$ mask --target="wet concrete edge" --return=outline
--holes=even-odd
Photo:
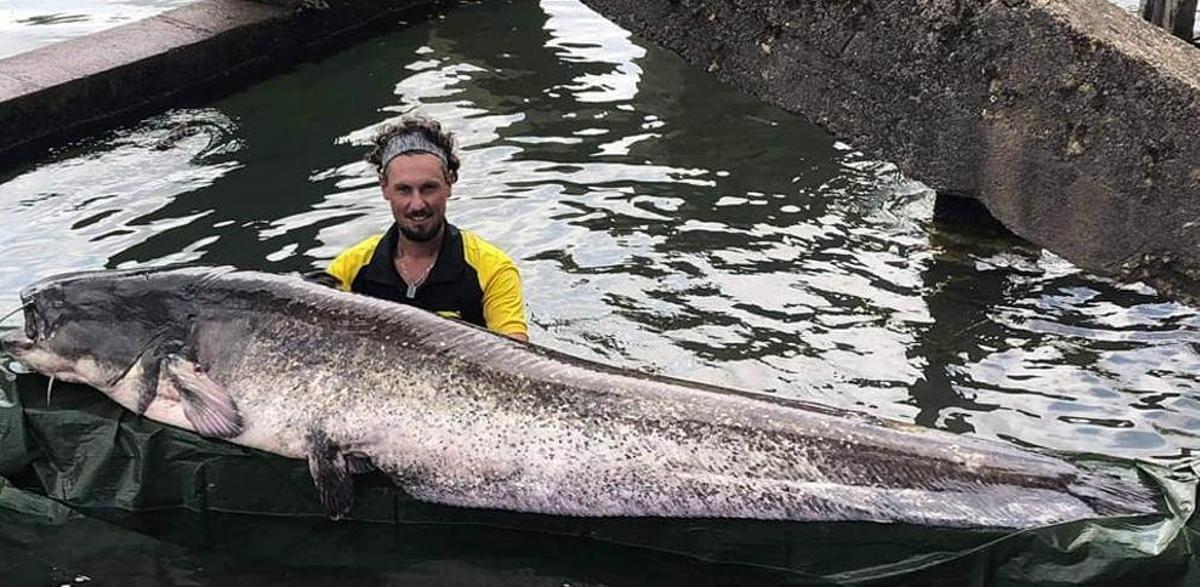
[[[1194,303],[1200,300],[1200,140],[1200,52],[1104,0],[948,0],[930,3],[907,0],[812,0],[800,3],[787,0],[583,0],[586,4],[624,27],[672,51],[729,84],[820,125],[865,152],[896,163],[906,173],[939,191],[977,198],[1012,232],[1089,270],[1130,280],[1145,280],[1169,294]]]
[[[304,9],[295,1],[254,2],[247,0],[199,0],[193,4],[129,24],[0,59],[0,169],[38,155],[43,149],[179,103],[194,103],[198,97],[209,96],[255,81],[304,59],[316,57],[366,34],[367,29],[390,26],[401,13],[434,4],[435,0],[327,0],[325,9]]]

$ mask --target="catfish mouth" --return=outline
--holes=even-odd
[[[35,305],[30,301],[22,297],[22,305],[0,319],[0,323],[20,311],[24,310],[24,331],[15,329],[0,336],[0,352],[16,356],[29,351],[35,347],[39,332],[38,327],[39,322],[45,324],[45,320],[39,320],[40,316],[37,312]]]
[[[14,331],[0,336],[0,352],[9,354],[19,359],[24,354],[34,349],[36,345],[35,341],[27,337],[27,335],[18,331]]]
[[[27,368],[45,375],[62,380],[88,384],[78,371],[79,362],[55,351],[49,344],[51,326],[34,302],[27,302],[25,306],[25,329],[16,329],[0,334],[0,352],[16,360]]]
[[[46,371],[42,367],[59,366],[60,361],[50,360],[53,355],[46,352],[42,344],[51,336],[51,324],[35,299],[23,293],[21,300],[22,304],[18,311],[24,310],[24,329],[13,329],[0,335],[0,352],[9,355],[29,367],[41,371]]]

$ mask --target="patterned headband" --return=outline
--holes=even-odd
[[[445,150],[428,139],[422,132],[416,131],[393,136],[385,146],[381,160],[382,169],[386,169],[391,160],[400,155],[416,152],[432,154],[440,159],[444,168],[448,168],[448,155]]]

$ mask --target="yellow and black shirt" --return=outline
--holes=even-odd
[[[395,269],[393,258],[399,236],[395,223],[385,234],[371,237],[343,252],[331,262],[325,273],[335,278],[340,289],[411,305],[448,317],[461,319],[501,334],[528,334],[521,283],[516,266],[504,252],[472,232],[463,231],[446,222],[440,250],[436,262],[412,299],[406,296],[407,285]]]

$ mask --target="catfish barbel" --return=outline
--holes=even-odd
[[[353,474],[379,468],[414,499],[448,505],[574,516],[642,516],[893,522],[952,527],[1024,528],[1078,519],[1156,512],[1156,494],[1140,484],[1092,471],[1054,456],[1026,451],[1009,445],[879,419],[799,401],[646,374],[573,357],[405,306],[326,288],[296,278],[224,268],[170,267],[68,274],[40,281],[21,292],[26,327],[0,341],[20,361],[46,375],[95,387],[125,407],[154,420],[254,448],[308,461],[321,501],[332,517],[348,516],[353,504]]]

